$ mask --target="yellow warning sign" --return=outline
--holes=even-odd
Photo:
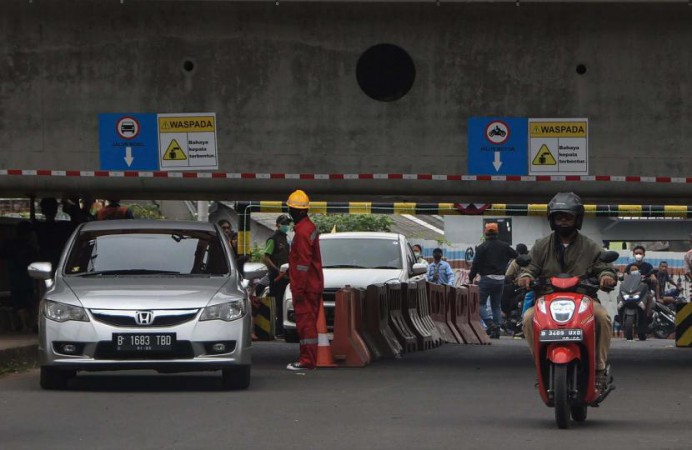
[[[530,137],[533,138],[558,137],[563,138],[567,137],[569,138],[578,137],[583,138],[587,136],[587,122],[567,121],[557,121],[553,122],[531,122],[530,131]]]
[[[159,116],[159,130],[161,133],[180,132],[215,132],[215,116],[175,116],[171,117],[163,116]]]
[[[169,161],[176,160],[178,161],[183,160],[187,160],[185,153],[178,143],[176,139],[172,139],[167,149],[164,154],[163,159]]]
[[[532,165],[557,165],[556,160],[550,151],[547,145],[543,144],[540,148],[538,152],[532,162]]]

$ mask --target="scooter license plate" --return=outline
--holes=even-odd
[[[540,342],[572,341],[583,341],[583,329],[552,329],[550,330],[541,330],[539,337]]]

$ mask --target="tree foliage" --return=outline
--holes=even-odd
[[[335,228],[337,232],[356,231],[390,232],[390,227],[393,223],[392,219],[385,215],[379,215],[361,214],[357,215],[343,214],[334,214],[326,215],[316,214],[310,216],[320,233],[329,233]]]

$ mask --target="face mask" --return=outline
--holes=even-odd
[[[635,254],[634,257],[637,262],[641,262],[643,259],[645,257],[641,254]]]
[[[420,252],[414,252],[414,256],[417,258],[421,257],[420,256]]]
[[[290,230],[290,226],[288,225],[284,225],[280,226],[280,231],[285,234],[287,234]]]

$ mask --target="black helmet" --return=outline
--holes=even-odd
[[[562,192],[556,194],[550,201],[548,205],[548,217],[552,231],[556,229],[554,218],[554,214],[561,212],[567,213],[575,216],[575,227],[577,230],[581,229],[584,216],[584,207],[579,196],[571,192]]]
[[[276,222],[277,225],[289,225],[292,221],[292,220],[289,216],[285,214],[281,214],[281,215],[277,217]]]

